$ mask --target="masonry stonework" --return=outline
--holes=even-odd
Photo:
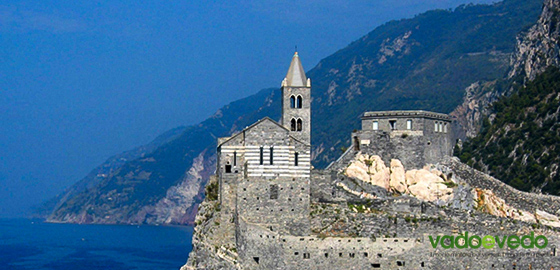
[[[553,266],[560,266],[560,230],[556,227],[491,215],[484,211],[475,188],[491,190],[520,213],[546,213],[546,224],[560,225],[560,199],[554,196],[538,195],[517,191],[495,179],[463,164],[451,157],[454,142],[450,118],[445,114],[423,111],[401,111],[367,112],[362,115],[362,129],[352,133],[352,144],[343,155],[324,170],[311,170],[311,82],[305,75],[297,52],[293,57],[288,73],[282,83],[282,119],[280,123],[264,118],[233,136],[218,139],[216,176],[218,200],[214,201],[207,199],[200,206],[193,238],[193,249],[183,270],[192,269],[486,269],[549,269]],[[404,170],[401,178],[405,193],[348,176],[345,172],[356,156],[375,155],[387,164],[402,164],[405,168],[414,170],[427,168],[443,179],[441,186],[453,191],[447,204],[421,199],[408,193]],[[499,235],[524,234],[530,231],[548,236],[549,244],[545,249],[494,249],[462,250],[469,256],[455,256],[452,250],[431,247],[429,238],[446,235]],[[368,171],[364,177],[368,179],[376,172],[371,164],[363,164]],[[385,177],[393,176],[394,167],[385,167]]]

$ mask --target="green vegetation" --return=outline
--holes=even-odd
[[[218,192],[219,190],[218,181],[212,181],[206,186],[205,190],[206,198],[211,201],[216,201],[218,198]]]
[[[462,161],[480,170],[486,170],[492,175],[506,183],[520,190],[529,191],[534,188],[541,189],[545,193],[560,195],[560,175],[553,173],[560,163],[560,116],[559,111],[560,71],[556,68],[550,68],[524,87],[517,87],[516,92],[509,97],[504,97],[493,105],[492,109],[497,115],[492,123],[486,118],[481,133],[476,137],[464,144],[462,149],[457,149],[456,154]]]
[[[447,181],[447,182],[442,183],[447,186],[449,188],[453,188],[458,186],[457,184],[451,181]]]

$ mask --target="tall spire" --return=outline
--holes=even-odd
[[[283,86],[294,87],[307,87],[308,85],[306,76],[298,55],[297,51],[296,51],[293,57],[288,71],[285,80],[285,82],[283,82]]]

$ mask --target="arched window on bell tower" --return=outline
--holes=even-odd
[[[281,85],[282,97],[282,115],[281,124],[289,131],[291,136],[300,141],[310,144],[311,140],[311,80],[307,78],[297,52],[296,52],[292,58],[289,69]]]

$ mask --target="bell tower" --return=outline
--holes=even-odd
[[[297,52],[296,51],[292,59],[288,72],[281,85],[282,93],[282,125],[286,127],[290,132],[291,135],[301,141],[310,145],[311,141],[310,137],[311,133],[311,81],[306,76]]]

